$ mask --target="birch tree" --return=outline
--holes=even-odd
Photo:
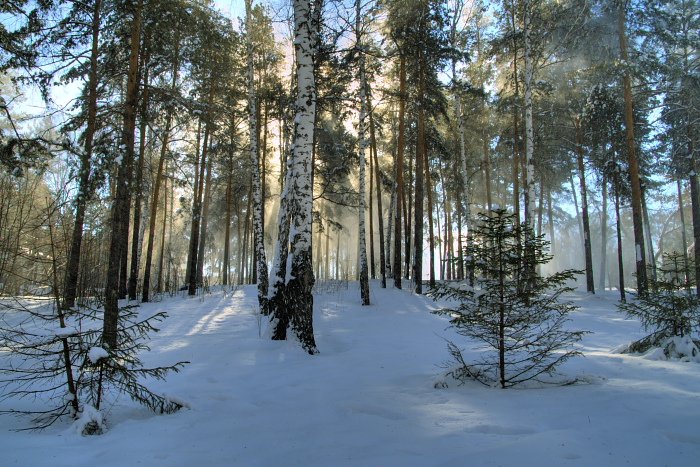
[[[250,143],[249,148],[252,173],[251,171],[253,203],[254,252],[257,274],[258,300],[260,309],[265,315],[267,307],[268,279],[267,263],[264,246],[263,220],[262,198],[258,141],[257,103],[255,81],[255,62],[254,58],[255,50],[252,15],[252,0],[246,0],[245,4],[246,10],[246,37],[248,57],[248,114]]]
[[[289,331],[308,354],[318,354],[313,331],[313,301],[312,288],[315,281],[312,260],[312,218],[313,196],[312,170],[316,104],[316,89],[314,71],[315,38],[322,5],[308,0],[294,0],[294,43],[296,62],[297,91],[294,142],[288,168],[288,183],[283,194],[290,225],[289,236],[290,243],[289,256],[285,263],[279,264],[280,269],[286,264],[284,292],[273,284],[269,299],[277,305],[270,310],[271,316],[270,325],[273,339],[287,339]],[[282,242],[287,240],[280,235],[278,250],[286,249]],[[275,299],[280,292],[287,298],[281,303]],[[281,271],[275,271],[278,278]],[[280,215],[281,223],[285,221]]]
[[[363,49],[362,17],[361,0],[356,0],[356,21],[355,28],[357,53],[359,53],[359,82],[360,89],[359,142],[360,185],[359,190],[360,194],[359,207],[359,274],[362,305],[370,305],[368,269],[366,245],[366,228],[365,209],[366,187],[366,163],[365,152],[369,144],[367,137],[368,115],[367,80],[365,65],[365,53]]]

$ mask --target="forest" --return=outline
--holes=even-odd
[[[688,289],[700,272],[700,189],[697,176],[700,105],[700,5],[694,0],[351,0],[235,1],[228,5],[202,0],[16,0],[0,5],[0,298],[47,297],[61,323],[79,310],[98,310],[100,344],[111,352],[123,347],[127,308],[181,292],[193,297],[214,288],[256,283],[259,311],[270,323],[270,338],[284,341],[291,332],[308,354],[317,353],[312,319],[314,286],[329,281],[360,281],[358,301],[370,305],[370,285],[425,293],[448,281],[466,281],[476,222],[483,213],[509,212],[529,233],[548,242],[552,261],[538,266],[532,274],[581,269],[580,284],[589,293],[617,290],[623,303],[630,290],[644,296],[668,270],[667,258],[675,258]]]

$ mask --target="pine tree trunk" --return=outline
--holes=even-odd
[[[632,204],[636,259],[637,287],[640,295],[645,295],[648,291],[648,282],[646,266],[646,258],[644,242],[642,200],[642,194],[634,132],[634,121],[630,72],[626,68],[623,79],[623,93],[625,109],[625,135],[632,191]],[[624,7],[618,10],[618,28],[622,63],[627,67],[629,59],[627,48],[627,38],[625,30],[626,17]]]
[[[201,156],[199,163],[197,179],[195,185],[195,191],[193,199],[192,220],[191,235],[189,247],[188,264],[187,270],[188,274],[186,280],[188,287],[188,295],[192,296],[196,295],[197,289],[200,285],[197,281],[198,263],[198,254],[200,237],[200,225],[201,221],[203,192],[205,181],[205,173],[207,157],[207,151],[209,143],[209,130],[210,126],[207,121],[205,128],[203,142],[201,149]]]
[[[413,268],[412,274],[415,293],[422,294],[423,237],[424,201],[424,192],[425,160],[427,157],[425,126],[425,58],[421,50],[419,53],[419,86],[418,131],[416,147],[415,194],[414,219],[414,245]]]
[[[142,66],[145,68],[143,81],[144,85],[141,101],[141,119],[138,164],[136,170],[136,177],[134,195],[133,222],[132,234],[131,255],[130,271],[128,289],[128,295],[130,300],[136,300],[137,296],[138,276],[142,250],[143,237],[141,229],[142,205],[144,191],[143,177],[144,163],[146,155],[146,143],[149,119],[148,120],[149,92],[149,75],[148,68],[150,51],[147,47],[143,53],[144,58]]]
[[[413,207],[414,199],[414,193],[413,191],[415,182],[414,177],[414,165],[415,153],[413,158],[409,156],[408,173],[408,193],[402,193],[406,196],[403,201],[404,213],[404,219],[405,239],[404,246],[405,250],[404,255],[404,279],[409,280],[411,277],[412,267],[411,269],[412,255],[412,251],[411,249],[412,241],[411,230],[412,224],[414,221],[414,211]]]
[[[583,228],[579,206],[573,176],[573,171],[569,180],[574,203],[575,210],[577,222],[579,227],[579,234],[581,243],[581,247],[585,250],[585,246]]]
[[[700,277],[700,187],[698,183],[697,168],[697,163],[693,157],[693,170],[689,177],[690,184],[691,206],[692,217],[693,235],[694,240],[696,289],[696,293],[700,296],[700,280],[696,279]]]
[[[233,189],[233,155],[231,152],[229,160],[230,165],[228,171],[226,191],[226,207],[224,241],[224,246],[222,262],[222,286],[229,286],[230,264],[230,252],[231,234],[230,230],[232,213]]]
[[[106,283],[105,288],[105,301],[102,339],[105,346],[112,349],[116,349],[118,345],[119,293],[121,268],[124,255],[127,251],[127,247],[129,224],[129,195],[133,173],[135,118],[139,87],[138,78],[138,67],[139,61],[141,24],[143,4],[139,2],[135,6],[131,27],[131,34],[129,66],[127,77],[127,89],[124,110],[124,123],[122,141],[125,150],[118,168],[116,184],[116,190],[111,220],[112,238],[110,243]]]
[[[394,284],[395,288],[402,289],[402,284],[401,237],[402,221],[402,211],[405,211],[405,201],[403,177],[404,167],[405,135],[405,118],[406,96],[406,58],[404,53],[400,53],[400,59],[399,82],[399,114],[398,143],[396,162],[396,188],[397,192],[395,205],[394,246],[394,261],[393,268]]]
[[[369,115],[370,123],[370,135],[371,149],[374,162],[374,167],[376,182],[377,214],[378,220],[379,241],[380,257],[381,287],[386,289],[387,267],[387,252],[385,247],[384,230],[384,220],[381,184],[381,176],[378,159],[373,115],[371,111]]]
[[[551,246],[551,252],[553,256],[556,256],[556,248],[554,228],[554,224],[552,202],[552,192],[551,187],[548,191],[548,222],[550,238]]]
[[[619,187],[620,181],[616,175],[615,186],[615,202],[616,220],[617,242],[618,264],[619,292],[620,290],[620,301],[624,303],[626,302],[626,296],[624,274],[623,246],[622,241],[622,229],[620,215],[620,204]]]
[[[424,154],[425,176],[426,184],[429,226],[429,258],[430,262],[429,271],[429,284],[431,288],[435,288],[435,248],[434,231],[433,208],[433,204],[432,189],[430,175],[430,170],[427,152],[426,150]]]
[[[680,178],[676,180],[678,196],[678,209],[680,218],[681,228],[682,247],[683,248],[685,279],[686,283],[690,283],[690,268],[688,254],[688,246],[686,230],[687,230],[685,218],[684,207],[682,192],[682,183]]]
[[[144,266],[143,280],[142,301],[147,303],[150,299],[150,279],[151,273],[153,252],[155,237],[156,216],[158,211],[158,205],[160,194],[160,187],[162,183],[163,175],[163,170],[170,130],[171,118],[171,114],[166,115],[166,124],[161,144],[161,149],[158,166],[154,183],[152,203],[148,238],[146,252],[146,260]]]
[[[155,234],[155,229],[160,193],[160,188],[163,178],[163,170],[168,149],[172,120],[172,109],[167,110],[165,126],[162,133],[160,153],[157,171],[153,189],[153,195],[149,228],[149,232],[146,253],[146,260],[144,266],[142,301],[147,303],[150,299],[150,281]],[[176,32],[174,61],[172,71],[172,76],[171,87],[174,91],[177,85],[179,66],[180,35]]]
[[[605,292],[606,288],[607,257],[607,243],[608,215],[607,213],[608,205],[607,179],[604,175],[602,186],[602,198],[601,221],[601,255],[600,259],[601,263],[599,279],[599,289]]]
[[[78,179],[78,194],[75,200],[75,219],[71,239],[71,247],[67,263],[63,302],[63,307],[68,308],[74,307],[77,296],[77,292],[84,224],[87,205],[92,196],[93,191],[90,185],[90,175],[94,138],[97,128],[97,97],[98,77],[99,39],[101,24],[100,14],[101,10],[101,0],[96,0],[93,6],[91,32],[91,42],[90,65],[88,79],[87,125],[84,137],[84,149],[80,159],[80,165]]]
[[[577,137],[576,148],[579,172],[582,203],[583,234],[584,238],[584,254],[585,258],[587,291],[589,293],[595,293],[592,259],[592,254],[588,207],[586,183],[585,180],[585,170],[583,156],[583,137],[580,119],[577,119],[575,123]]]
[[[206,240],[208,224],[210,199],[211,198],[212,158],[210,157],[206,165],[206,174],[205,181],[206,185],[204,189],[204,195],[202,203],[202,215],[200,225],[199,243],[197,257],[197,269],[196,280],[198,285],[204,285],[204,277],[203,273],[205,258]]]
[[[648,209],[646,201],[646,194],[644,188],[642,188],[642,210],[643,216],[645,244],[647,247],[647,263],[650,267],[652,287],[654,287],[656,282],[657,277],[656,264],[654,256],[654,249],[651,234],[651,228],[649,220]]]
[[[370,256],[369,264],[370,264],[370,279],[376,279],[375,251],[374,244],[374,209],[373,205],[374,197],[374,176],[372,152],[372,148],[370,143],[369,150],[369,172],[370,176],[369,189],[369,199],[368,203],[369,213],[369,234]]]
[[[167,178],[163,180],[164,184],[163,215],[163,219],[161,233],[161,243],[158,264],[158,273],[156,285],[156,293],[160,295],[163,291],[163,275],[165,256],[165,244],[168,215],[168,193]],[[155,213],[153,215],[155,218]]]
[[[388,216],[386,241],[385,252],[385,269],[387,277],[393,277],[392,265],[393,259],[391,246],[392,244],[392,227],[400,222],[395,222],[396,212],[395,214],[398,196],[397,185],[395,181],[396,179],[396,155],[394,151],[392,155],[393,179],[390,201]]]

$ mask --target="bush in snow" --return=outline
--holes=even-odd
[[[465,270],[474,271],[474,285],[447,283],[436,284],[431,294],[437,298],[445,298],[458,303],[456,307],[442,309],[433,313],[449,316],[451,325],[458,334],[482,342],[476,349],[482,351],[478,361],[468,363],[459,347],[448,340],[448,348],[454,363],[446,373],[463,383],[470,378],[487,385],[498,385],[504,389],[531,380],[544,381],[545,375],[552,376],[557,366],[573,356],[582,354],[572,346],[580,340],[585,332],[572,332],[564,329],[568,313],[576,308],[570,302],[559,302],[561,294],[573,290],[565,285],[580,271],[568,270],[546,277],[531,274],[538,265],[547,263],[552,257],[544,253],[545,241],[530,231],[528,226],[519,221],[499,208],[488,215],[482,213],[473,233],[473,241],[464,251]]]
[[[158,330],[153,326],[167,316],[162,312],[145,319],[139,319],[133,307],[122,308],[120,313],[119,344],[117,348],[107,350],[102,346],[101,313],[96,310],[84,309],[63,310],[49,304],[31,306],[17,301],[11,302],[0,302],[3,310],[0,326],[0,344],[5,350],[0,367],[0,400],[31,398],[45,400],[50,407],[39,409],[5,410],[1,413],[33,416],[33,429],[46,428],[65,415],[77,419],[76,425],[83,434],[99,434],[104,430],[103,409],[113,403],[120,394],[124,394],[152,410],[169,414],[182,406],[163,396],[150,392],[141,381],[148,377],[163,379],[169,371],[178,371],[186,361],[167,367],[145,368],[138,356],[140,352],[149,350],[146,344],[150,332]]]
[[[618,303],[618,310],[640,320],[645,330],[651,333],[640,340],[631,343],[624,351],[630,353],[644,353],[653,348],[662,348],[666,358],[686,358],[700,361],[700,342],[696,339],[700,329],[700,297],[693,293],[694,283],[692,275],[693,266],[688,258],[684,255],[675,252],[670,254],[664,254],[662,265],[658,269],[657,278],[653,283],[650,291],[643,295],[638,295],[634,300],[627,303]]]

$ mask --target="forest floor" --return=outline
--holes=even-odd
[[[171,415],[152,415],[123,395],[107,411],[108,431],[101,436],[81,436],[69,419],[40,432],[15,432],[31,423],[23,418],[3,417],[0,432],[0,466],[211,466],[360,466],[364,467],[489,466],[664,466],[697,465],[700,460],[700,364],[613,353],[614,348],[643,336],[640,324],[615,311],[616,292],[588,295],[577,291],[565,297],[581,307],[572,314],[568,329],[592,331],[579,344],[586,357],[573,358],[559,368],[568,377],[587,381],[572,386],[500,390],[473,383],[435,389],[448,355],[444,338],[468,348],[472,345],[448,328],[446,319],[429,313],[437,307],[431,298],[392,288],[382,289],[372,280],[371,306],[361,307],[357,283],[327,283],[315,297],[315,332],[320,355],[309,356],[292,343],[264,339],[264,324],[256,314],[256,289],[250,286],[226,293],[219,291],[195,298],[173,297],[140,307],[143,315],[165,310],[169,316],[150,344],[152,351],[142,357],[147,365],[168,365],[182,360],[192,362],[165,381],[148,381],[147,386],[155,392],[173,394],[191,406]],[[0,402],[0,410],[15,408],[11,404],[40,407],[41,401]]]

